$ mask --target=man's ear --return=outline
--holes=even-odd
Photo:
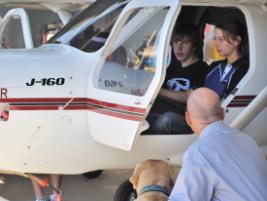
[[[185,114],[186,123],[187,123],[190,128],[192,124],[192,122],[191,117],[189,112],[186,111]]]
[[[221,107],[220,115],[220,119],[223,120],[225,115],[224,108]]]

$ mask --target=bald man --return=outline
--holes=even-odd
[[[183,159],[183,166],[177,179],[176,183],[170,196],[168,201],[248,201],[267,201],[267,163],[264,156],[257,145],[251,137],[241,132],[226,125],[222,121],[224,116],[224,112],[220,106],[220,100],[217,94],[211,90],[206,88],[200,88],[192,92],[189,97],[187,104],[186,121],[199,138],[197,142],[190,147],[186,152]]]

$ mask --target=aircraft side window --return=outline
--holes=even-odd
[[[21,18],[18,16],[11,16],[5,21],[7,22],[4,22],[6,26],[2,26],[2,27],[0,30],[0,48],[8,48],[6,49],[13,48],[25,48],[25,44],[24,41],[22,28],[21,24]]]
[[[143,96],[146,92],[151,82],[155,72],[157,57],[155,53],[157,48],[157,40],[159,39],[160,31],[166,15],[166,10],[161,8],[151,8],[147,9],[143,8],[134,11],[134,15],[131,15],[120,32],[117,43],[119,46],[106,58],[101,70],[97,72],[101,72],[95,76],[96,81],[95,83],[97,88],[117,92],[139,96]]]

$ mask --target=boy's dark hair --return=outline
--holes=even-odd
[[[172,42],[176,41],[180,41],[186,38],[187,39],[191,42],[195,51],[196,56],[199,56],[201,50],[202,44],[200,38],[200,33],[198,28],[194,24],[183,22],[181,22],[175,25],[174,31],[172,35]]]
[[[238,47],[238,53],[242,56],[248,55],[248,43],[247,32],[246,28],[242,23],[235,19],[226,18],[216,23],[215,27],[221,29],[224,33],[226,36],[226,40],[228,40],[230,36],[231,39],[235,39],[239,36],[241,37],[241,41]]]

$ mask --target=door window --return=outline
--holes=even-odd
[[[143,96],[146,92],[154,76],[157,60],[157,56],[158,42],[162,26],[167,13],[168,9],[160,7],[155,8],[140,8],[133,11],[122,28],[110,54],[105,59],[102,68],[96,72],[95,79],[96,88],[116,92],[139,96]]]

